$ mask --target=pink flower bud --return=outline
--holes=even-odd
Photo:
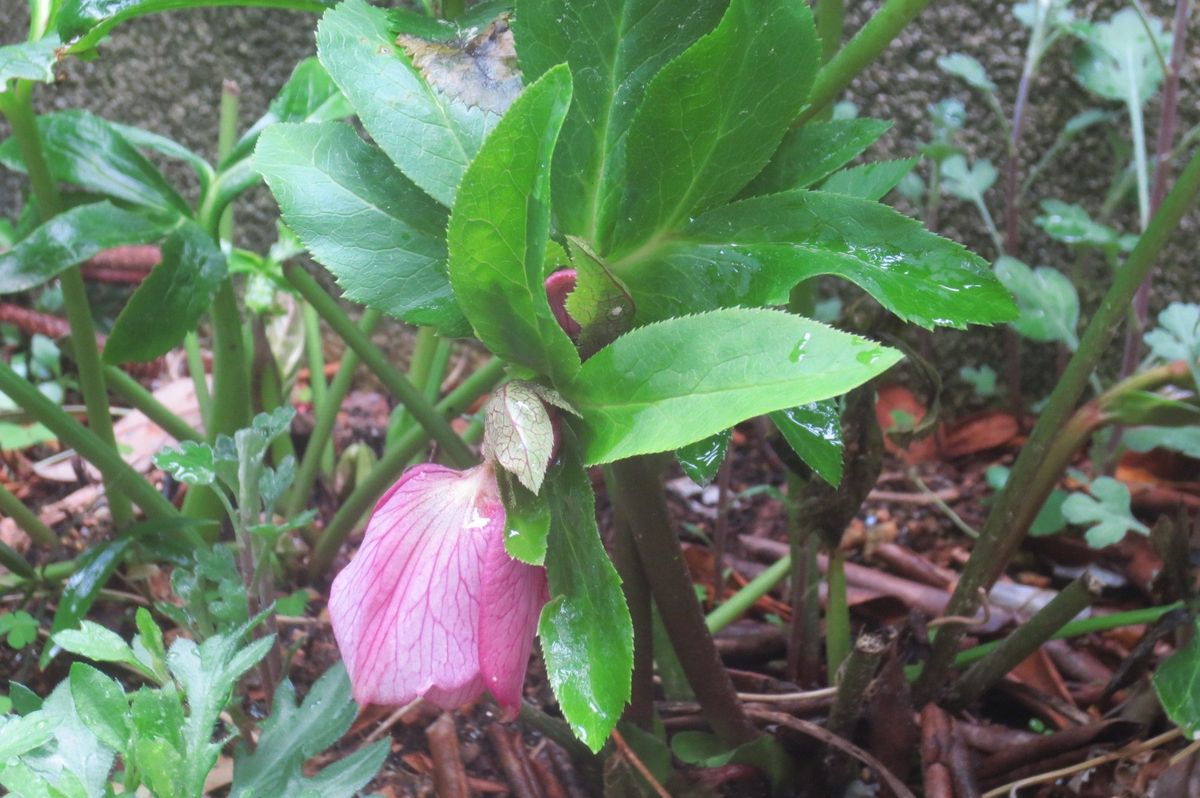
[[[513,560],[503,547],[506,521],[492,465],[487,463],[461,472],[428,463],[409,469],[377,504],[356,557],[333,581],[329,605],[333,630],[351,680],[354,697],[359,704],[403,705],[420,696],[448,711],[475,698],[487,688],[513,716],[520,707],[523,682],[540,611],[548,598],[544,569]]]
[[[570,337],[575,338],[581,331],[581,327],[568,313],[566,307],[566,298],[574,290],[576,283],[576,271],[572,269],[563,269],[553,273],[544,281],[551,309],[556,319],[562,328]]]

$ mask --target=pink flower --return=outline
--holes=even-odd
[[[352,683],[354,699],[360,704],[402,705],[420,696],[449,711],[489,690],[514,716],[520,705],[523,682],[540,610],[548,599],[544,569],[511,559],[504,548],[505,516],[491,462],[461,472],[428,463],[409,469],[378,502],[357,555],[333,582],[329,604],[333,630]]]
[[[572,338],[578,336],[582,328],[569,314],[566,308],[566,298],[574,290],[577,280],[577,272],[573,269],[562,269],[551,274],[545,281],[545,286],[550,307],[561,328]]]

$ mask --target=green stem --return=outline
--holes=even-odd
[[[237,84],[226,79],[223,84],[219,105],[218,126],[217,163],[223,163],[226,157],[232,150],[237,141],[238,135],[239,91]],[[222,211],[218,228],[219,239],[232,242],[234,226],[233,204],[231,203]]]
[[[320,464],[326,450],[332,451],[331,434],[342,402],[349,390],[359,359],[353,350],[347,349],[343,354],[338,370],[331,383],[323,404],[317,409],[314,426],[309,442],[299,466],[295,483],[290,492],[285,514],[288,518],[299,514],[309,502]],[[369,335],[378,323],[382,314],[375,309],[368,309],[363,312],[358,328],[364,336]]]
[[[814,19],[821,42],[821,60],[823,64],[829,62],[840,48],[844,25],[844,0],[816,0],[814,7]]]
[[[845,668],[839,673],[830,674],[830,683],[837,682],[837,691],[828,717],[827,728],[836,734],[849,738],[855,723],[865,708],[863,699],[889,645],[889,636],[882,633],[869,633],[861,635],[845,660]]]
[[[1149,223],[1151,211],[1150,199],[1149,173],[1145,143],[1144,118],[1137,86],[1135,80],[1136,70],[1126,69],[1130,85],[1127,88],[1127,109],[1130,120],[1132,145],[1134,150],[1134,157],[1140,228],[1144,231]]]
[[[799,125],[811,119],[821,112],[824,107],[834,101],[839,93],[890,44],[899,32],[929,4],[930,0],[887,0],[884,4],[853,38],[822,68],[816,77],[809,98],[809,104],[794,124]]]
[[[454,20],[461,16],[465,10],[465,0],[442,0],[441,6],[442,12],[442,18],[448,20]]]
[[[37,572],[22,555],[5,543],[0,542],[0,564],[16,575],[28,580],[36,580]]]
[[[835,684],[838,672],[851,650],[851,639],[850,618],[844,562],[846,555],[839,549],[830,553],[826,577],[828,588],[826,608],[826,656],[827,680],[830,685]]]
[[[641,563],[628,519],[618,509],[614,519],[614,535],[612,547],[613,561],[619,575],[632,620],[634,647],[631,699],[622,718],[649,732],[654,728],[654,670],[653,615],[649,581]],[[614,479],[610,469],[605,469],[605,475],[610,495],[615,495]]]
[[[116,446],[100,354],[96,344],[95,330],[86,289],[80,268],[74,265],[59,276],[79,374],[79,383],[86,407],[89,424],[96,436],[116,452]],[[45,158],[32,106],[32,84],[27,81],[17,81],[12,102],[5,107],[5,112],[22,155],[41,219],[46,221],[61,212],[62,206],[57,186]],[[132,520],[131,500],[107,480],[105,489],[114,525],[119,528],[125,526]]]
[[[8,592],[29,584],[56,584],[66,579],[75,571],[78,563],[74,560],[66,560],[47,564],[36,569],[36,573],[31,577],[19,574],[15,572],[0,576],[0,594]]]
[[[105,370],[106,380],[113,391],[178,441],[191,440],[198,441],[204,438],[185,421],[157,400],[152,393],[118,367],[106,365]]]
[[[439,339],[434,328],[426,326],[418,328],[408,372],[408,379],[415,385],[420,388],[427,399],[436,400],[436,396],[429,397],[428,382],[435,355],[438,349]],[[392,417],[387,434],[387,439],[391,440],[406,432],[413,420],[405,405],[400,405]]]
[[[8,364],[0,362],[0,390],[51,430],[61,442],[75,450],[98,469],[107,483],[124,495],[128,495],[151,518],[175,517],[179,512],[147,480],[125,463],[115,449],[62,410],[58,405],[44,396],[31,384],[16,373]]]
[[[391,366],[381,351],[370,342],[319,284],[299,266],[287,265],[284,269],[285,278],[314,308],[322,318],[357,354],[438,443],[452,463],[459,467],[468,467],[475,459],[469,448],[453,430],[429,400],[401,373]]]
[[[193,383],[203,425],[205,429],[211,428],[211,421],[212,405],[208,387],[206,372],[197,334],[189,331],[184,338],[184,347],[188,370]]]
[[[1126,314],[1133,295],[1200,190],[1200,153],[1194,155],[1120,270],[1087,327],[1078,348],[1065,369],[1017,459],[1005,488],[1000,492],[946,610],[947,615],[973,616],[978,606],[980,589],[986,590],[1003,571],[1023,539],[1025,530],[1013,523],[1027,504],[1043,460],[1087,387],[1089,378]],[[918,686],[918,697],[926,701],[945,680],[964,630],[951,625],[938,631],[930,661]]]
[[[242,328],[242,319],[232,280],[226,278],[218,291],[211,310],[213,330],[213,407],[211,427],[207,431],[210,441],[218,434],[230,435],[249,424],[252,392]]]
[[[19,499],[0,483],[0,512],[13,519],[20,528],[34,541],[44,546],[52,547],[58,544],[58,536],[32,511]]]
[[[786,556],[773,564],[729,597],[706,616],[705,625],[709,632],[715,634],[742,616],[760,599],[788,575],[792,561],[791,556]]]
[[[428,442],[429,434],[425,428],[419,427],[411,430],[396,442],[395,447],[387,451],[364,480],[354,489],[322,533],[314,549],[310,572],[315,577],[320,576],[329,566],[334,556],[352,529],[391,483],[395,481],[408,463]],[[505,364],[498,359],[493,359],[478,370],[435,406],[435,411],[442,416],[454,416],[466,409],[480,396],[491,390],[504,374]]]
[[[325,364],[319,317],[311,306],[307,303],[302,306],[302,318],[304,326],[305,346],[309,370],[309,381],[312,399],[314,418],[319,418],[327,411],[328,397],[328,387],[324,376]],[[317,451],[319,454],[318,461],[321,473],[328,475],[332,473],[334,465],[332,446],[326,438]]]
[[[1102,589],[1100,583],[1091,574],[1084,574],[1061,591],[1047,604],[1027,621],[1021,624],[994,649],[974,665],[959,679],[947,703],[950,708],[962,709],[974,703],[989,689],[1057,633],[1072,619],[1091,605]]]
[[[671,522],[658,470],[647,457],[636,457],[613,464],[617,493],[614,499],[629,523],[643,568],[653,574],[650,587],[671,641],[705,718],[725,745],[736,746],[752,741],[760,734],[745,714],[708,630],[683,559],[680,544]]]

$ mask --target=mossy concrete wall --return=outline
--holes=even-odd
[[[36,97],[40,110],[82,106],[100,115],[168,135],[211,158],[217,131],[216,110],[222,81],[233,80],[241,90],[241,122],[246,126],[260,115],[297,60],[313,53],[314,16],[257,9],[209,9],[148,16],[120,26],[101,50],[101,58],[89,63],[67,62],[60,83],[41,88]],[[937,56],[958,50],[979,58],[987,67],[1006,109],[1010,109],[1025,52],[1026,32],[1012,17],[1010,3],[991,0],[934,2],[873,67],[856,80],[849,94],[863,115],[893,119],[896,125],[871,154],[881,157],[911,156],[930,135],[928,105],[951,95],[965,101],[970,119],[961,139],[975,157],[990,157],[1000,168],[1005,158],[1004,138],[979,97],[935,68]],[[1095,212],[1118,162],[1108,137],[1128,138],[1123,123],[1107,132],[1096,128],[1080,137],[1034,187],[1028,206],[1047,196],[1079,202]],[[1098,104],[1071,78],[1070,42],[1063,41],[1051,51],[1032,90],[1022,156],[1027,165],[1050,145],[1065,121],[1080,110]],[[1040,234],[1028,212],[1023,215],[1021,256],[1032,265],[1051,265],[1080,273],[1086,307],[1096,301],[1110,268],[1097,257],[1078,259],[1066,249]],[[1193,213],[1162,259],[1155,308],[1174,298],[1200,299],[1194,262],[1199,218]],[[261,248],[273,239],[274,206],[267,192],[259,189],[238,205],[238,244]],[[940,215],[937,231],[966,243],[990,259],[995,252],[973,208],[948,197]],[[938,334],[957,362],[996,362],[998,334],[973,335],[964,352],[965,335]],[[0,42],[16,41],[26,28],[25,0],[0,0]],[[1193,81],[1195,58],[1189,59],[1180,102],[1183,130],[1200,121]],[[11,175],[0,175],[0,213],[12,217],[20,206],[23,181]],[[1118,5],[1075,2],[1077,12],[1104,19]],[[851,31],[879,4],[875,1],[849,5]],[[1146,5],[1169,24],[1172,4],[1157,0]],[[987,197],[997,217],[1001,214],[1002,199],[999,185]],[[1137,226],[1129,208],[1115,222],[1128,232]],[[1153,102],[1147,110],[1147,127],[1153,137],[1158,111]],[[187,181],[186,169],[167,163],[171,176]],[[1192,50],[1200,53],[1200,42],[1193,36]]]

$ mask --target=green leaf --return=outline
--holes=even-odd
[[[270,717],[265,722],[253,754],[240,745],[234,759],[234,775],[230,798],[255,798],[259,796],[318,796],[322,798],[351,797],[370,780],[386,755],[387,740],[368,747],[376,767],[363,775],[358,783],[341,782],[336,789],[318,789],[314,781],[321,782],[326,770],[311,777],[305,775],[303,767],[306,761],[338,741],[356,717],[358,708],[351,697],[350,684],[343,665],[339,662],[330,668],[310,689],[301,704],[297,706],[295,689],[288,679],[277,688]]]
[[[1119,542],[1129,530],[1148,535],[1150,529],[1134,518],[1130,510],[1131,499],[1129,489],[1121,482],[1110,477],[1098,477],[1090,486],[1091,496],[1083,493],[1072,493],[1062,505],[1062,512],[1066,519],[1074,524],[1089,527],[1086,533],[1086,540],[1092,548],[1101,548]]]
[[[634,330],[587,360],[566,393],[583,417],[584,460],[594,465],[640,454],[675,449],[732,426],[747,418],[839,395],[880,374],[900,359],[900,352],[785,312],[761,309],[729,309],[665,321]]]
[[[160,683],[165,683],[170,676],[166,666],[166,653],[162,631],[153,620],[148,610],[143,607],[139,607],[135,614],[135,622],[139,633],[132,646],[136,657],[155,673]]]
[[[209,234],[194,222],[183,220],[178,228],[169,235],[161,247],[162,260],[136,290],[116,320],[103,352],[104,361],[111,364],[149,361],[161,356],[181,342],[186,334],[193,331],[200,319],[208,310],[227,273],[225,256]]]
[[[663,66],[717,24],[724,8],[723,3],[681,0],[518,0],[513,26],[522,68],[530,82],[561,62],[569,64],[575,88],[573,102],[562,129],[560,146],[556,149],[552,181],[555,210],[560,230],[596,243],[605,239],[615,219],[616,206],[624,186],[626,141],[635,113],[644,99],[647,84]]]
[[[952,53],[943,56],[939,56],[936,62],[939,69],[952,76],[959,78],[975,89],[988,93],[994,93],[998,87],[988,76],[985,68],[978,60],[971,56],[963,53]]]
[[[11,759],[43,745],[53,738],[55,725],[59,719],[40,711],[34,711],[22,717],[9,715],[0,715],[0,761],[8,763]]]
[[[1140,109],[1148,99],[1156,93],[1163,78],[1162,68],[1155,50],[1159,49],[1165,61],[1169,57],[1170,39],[1163,31],[1161,22],[1155,17],[1148,17],[1149,29],[1133,8],[1123,8],[1105,22],[1089,25],[1082,29],[1084,40],[1075,53],[1076,77],[1086,89],[1106,99],[1127,102]]]
[[[551,599],[541,612],[539,632],[547,673],[561,709],[572,730],[593,752],[599,751],[630,698],[633,657],[632,623],[618,577],[605,551],[595,521],[595,503],[590,478],[584,469],[574,437],[565,429],[561,457],[549,476],[544,490],[553,517],[545,562]]]
[[[1078,296],[1072,283],[1064,274],[1048,267],[1039,267],[1034,270],[1015,258],[1003,256],[995,263],[995,275],[1016,298],[1019,315],[1011,324],[1021,335],[1036,341],[1049,342],[1060,341],[1072,351],[1078,348],[1079,340],[1076,332],[1079,319],[1079,305]]]
[[[958,374],[961,379],[970,384],[978,397],[987,398],[995,396],[997,391],[997,374],[991,366],[985,364],[978,367],[968,365],[960,367]]]
[[[834,274],[854,282],[901,319],[930,328],[937,325],[962,328],[969,323],[992,323],[1009,320],[1016,314],[1011,299],[981,259],[958,244],[929,233],[920,223],[877,203],[821,192],[793,191],[741,201],[701,216],[673,243],[645,262],[614,264],[614,269],[631,291],[641,323],[722,307],[784,304],[793,285],[821,274]]]
[[[52,34],[34,42],[23,42],[0,47],[0,95],[7,91],[9,81],[19,79],[51,83],[54,79],[54,67],[58,60],[58,51],[61,46],[61,42],[58,36]]]
[[[1101,247],[1118,246],[1123,238],[1116,230],[1106,225],[1093,221],[1087,211],[1077,204],[1070,204],[1054,199],[1045,199],[1040,204],[1043,213],[1035,217],[1035,223],[1054,239],[1070,245],[1078,244]]]
[[[1186,427],[1200,424],[1200,407],[1193,403],[1150,391],[1132,390],[1117,391],[1102,402],[1102,410],[1105,416],[1122,425],[1136,426],[1141,425],[1160,427]]]
[[[76,711],[80,719],[102,743],[116,751],[124,751],[130,734],[129,706],[123,689],[115,680],[93,667],[82,662],[76,662],[71,665],[69,677],[70,689]]]
[[[163,225],[131,212],[119,209],[106,201],[74,207],[58,215],[36,228],[11,249],[0,253],[0,294],[14,293],[35,287],[53,278],[63,271],[90,258],[102,250],[125,244],[148,243],[160,239],[166,230]]]
[[[464,176],[448,227],[450,281],[460,305],[480,340],[497,355],[565,383],[578,368],[579,355],[552,313],[544,286],[544,260],[550,225],[550,164],[558,133],[571,98],[570,73],[564,65],[546,73],[524,91],[489,137]]]
[[[61,595],[50,628],[51,636],[65,630],[77,628],[88,612],[102,589],[107,583],[135,540],[132,535],[125,534],[111,540],[94,545],[78,558],[75,570],[63,585]],[[57,651],[57,646],[47,645],[43,650],[39,663],[43,670]]]
[[[447,207],[453,204],[457,187],[486,134],[497,120],[497,116],[455,101],[429,86],[389,30],[387,12],[359,0],[346,0],[324,15],[316,33],[320,61],[356,110],[370,137],[416,185]]]
[[[702,487],[707,486],[715,477],[725,459],[732,432],[731,428],[676,449],[675,455],[684,473],[694,482]]]
[[[796,454],[825,481],[836,488],[840,484],[843,473],[843,441],[839,406],[836,401],[824,400],[770,413],[770,419]]]
[[[890,121],[863,118],[834,121],[812,122],[788,132],[766,168],[750,185],[745,193],[749,195],[769,194],[814,185],[847,164],[885,134],[893,126]]]
[[[1200,358],[1200,305],[1192,303],[1173,302],[1158,315],[1159,326],[1144,335],[1144,341],[1149,348],[1153,357],[1168,361],[1182,360],[1186,362],[1192,375],[1194,385],[1200,390],[1200,366],[1197,362]]]
[[[505,513],[506,533],[504,539],[505,548],[509,555],[515,559],[532,565],[543,565],[551,523],[550,509],[546,502],[528,490],[507,470],[499,470],[496,475],[501,499]]]
[[[1171,427],[1148,427],[1127,428],[1121,440],[1131,450],[1137,452],[1146,452],[1156,448],[1161,448],[1177,451],[1192,459],[1200,459],[1200,425],[1185,428]]]
[[[1154,687],[1164,709],[1172,721],[1181,728],[1189,739],[1195,739],[1200,732],[1200,691],[1196,688],[1200,680],[1200,634],[1194,634],[1187,645],[1177,651],[1159,665],[1153,676]]]
[[[262,173],[279,204],[285,221],[320,263],[330,270],[348,298],[415,324],[435,325],[445,335],[463,334],[467,327],[452,293],[446,270],[446,212],[392,165],[380,150],[367,144],[347,124],[331,123],[298,125],[278,124],[263,132],[255,153],[255,167]]]
[[[278,123],[316,123],[337,121],[353,115],[354,110],[316,57],[309,57],[298,63],[284,85],[270,103],[267,112],[247,130],[224,160],[224,165],[246,158],[253,151],[260,135],[270,125]]]
[[[98,662],[111,662],[127,665],[153,679],[156,675],[139,661],[128,644],[116,633],[92,621],[82,620],[79,629],[68,629],[55,633],[52,638],[55,643],[63,649]]]
[[[177,448],[166,448],[154,457],[155,466],[179,481],[189,485],[212,485],[216,478],[213,448],[207,444],[191,441],[182,441]]]
[[[982,203],[984,195],[995,182],[998,173],[989,159],[980,159],[969,165],[962,155],[951,155],[941,163],[940,169],[944,190],[963,201]]]
[[[555,437],[552,421],[545,405],[538,394],[526,382],[512,381],[498,387],[485,406],[485,448],[502,467],[517,477],[520,483],[535,495],[539,492],[553,452]]]
[[[821,186],[821,191],[855,197],[868,200],[880,200],[895,188],[911,171],[919,159],[907,159],[865,164],[840,171],[829,177]]]
[[[170,214],[190,214],[189,206],[152,163],[148,160],[107,121],[87,111],[75,109],[37,116],[37,126],[48,165],[54,178],[120,200]],[[14,137],[0,144],[0,163],[16,171],[25,171],[24,162]]]
[[[633,325],[635,308],[628,290],[603,259],[596,255],[584,241],[569,235],[568,244],[576,274],[576,285],[566,299],[565,306],[569,317],[579,325],[580,329],[576,342],[581,358],[585,359],[627,331]]]
[[[37,639],[38,624],[35,618],[24,610],[6,611],[0,618],[0,636],[5,636],[5,641],[9,647],[18,650],[22,649]]]
[[[732,0],[718,27],[664,67],[648,85],[626,142],[627,164],[624,193],[619,206],[610,251],[614,256],[627,253],[685,224],[690,214],[707,210],[732,198],[766,165],[803,105],[818,67],[819,44],[808,5],[782,0]]]
[[[167,137],[136,127],[109,121],[110,126],[132,145],[141,150],[148,150],[185,163],[192,167],[199,180],[201,193],[207,190],[214,175],[213,167],[201,156],[179,143]]]
[[[90,798],[107,795],[106,784],[114,759],[113,751],[100,740],[81,719],[74,702],[70,682],[68,678],[62,681],[46,699],[41,710],[54,725],[53,739],[41,747],[28,752],[22,756],[22,762],[63,794]]]

